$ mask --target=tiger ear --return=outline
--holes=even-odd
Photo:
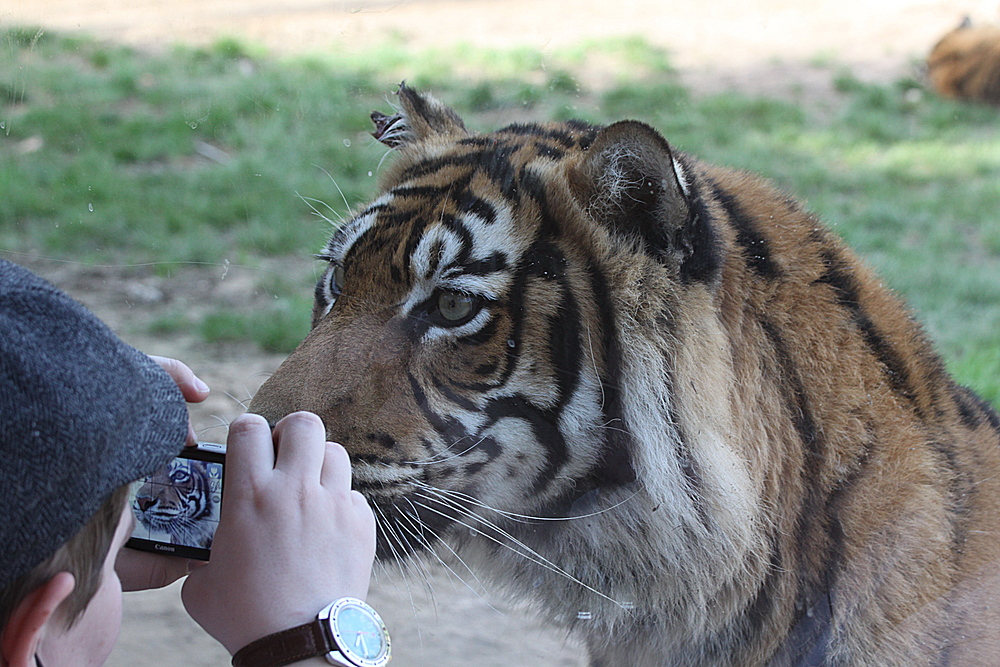
[[[720,264],[717,236],[693,191],[691,176],[681,161],[676,158],[668,142],[650,126],[637,121],[622,121],[601,129],[584,158],[568,176],[572,194],[593,219],[614,235],[639,244],[649,254],[665,265],[676,268],[683,280],[709,281],[715,276]]]
[[[421,94],[401,83],[397,94],[401,104],[401,110],[396,114],[389,116],[377,111],[372,112],[371,118],[377,129],[371,134],[382,143],[392,148],[421,141],[436,135],[458,138],[467,136],[468,132],[462,120],[454,111],[431,96]]]

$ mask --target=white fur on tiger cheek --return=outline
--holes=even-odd
[[[739,452],[748,445],[736,431],[732,412],[730,390],[738,381],[733,375],[728,338],[716,317],[699,319],[696,325],[691,324],[684,345],[680,346],[674,359],[676,376],[692,378],[688,387],[691,391],[684,400],[675,399],[677,413],[686,426],[685,431],[691,456],[698,463],[707,499],[715,511],[715,518],[723,532],[732,540],[735,548],[754,548],[752,541],[760,519],[755,486],[749,471],[750,464]],[[679,322],[679,328],[688,328]]]
[[[497,460],[491,462],[492,469],[502,471],[507,463],[517,465],[517,476],[495,481],[497,489],[483,501],[509,507],[520,507],[520,511],[529,513],[546,502],[565,493],[568,484],[572,485],[590,470],[601,453],[601,444],[607,438],[603,428],[618,428],[602,423],[603,392],[591,355],[585,352],[578,384],[560,414],[558,428],[566,447],[566,457],[541,494],[535,487],[537,476],[546,466],[547,448],[537,440],[535,431],[527,420],[516,417],[503,418],[482,433],[496,438],[503,452]],[[512,394],[508,387],[487,394],[488,400],[500,399],[506,396],[518,395],[537,405],[551,407],[557,399],[552,387],[546,382],[539,383],[531,369],[530,354],[525,354],[512,376],[510,384],[519,387],[518,393]],[[524,459],[517,459],[516,455],[523,455]]]
[[[640,338],[623,338],[623,348],[629,351],[623,357],[623,374],[632,378],[623,388],[623,411],[630,430],[641,444],[638,448],[637,465],[640,469],[636,471],[653,497],[669,512],[676,514],[679,523],[696,525],[695,508],[691,507],[684,486],[684,474],[677,456],[680,438],[675,425],[669,419],[672,397],[662,379],[669,370],[664,367],[663,352],[648,341]]]
[[[532,427],[526,420],[514,416],[500,419],[481,434],[495,438],[502,448],[500,456],[491,463],[491,469],[500,472],[504,469],[504,462],[517,466],[518,474],[509,478],[490,475],[483,487],[481,499],[488,505],[496,507],[512,507],[519,508],[523,511],[531,509],[524,504],[530,498],[537,499],[532,489],[533,481],[545,465],[544,449],[536,446],[537,442]],[[516,459],[518,452],[526,455],[520,460]]]
[[[581,372],[578,387],[562,411],[559,421],[559,430],[565,437],[569,458],[562,474],[575,479],[583,475],[601,453],[600,443],[606,439],[606,434],[601,431],[605,428],[619,428],[617,424],[603,424],[598,417],[604,413],[604,395],[600,380],[592,369],[593,363],[589,355],[583,362],[588,365]]]
[[[640,335],[623,340],[624,355],[623,372],[633,378],[623,391],[625,417],[639,442],[636,473],[660,507],[660,513],[666,522],[700,536],[698,544],[713,551],[711,561],[738,568],[743,553],[754,547],[753,534],[759,523],[753,486],[744,461],[739,458],[733,436],[726,380],[733,381],[726,366],[729,351],[719,344],[724,338],[718,323],[699,320],[696,335],[688,336],[673,349],[681,350],[673,359],[673,370],[663,361],[675,352],[661,348],[651,337]],[[662,379],[670,375],[695,378],[697,400],[680,401],[678,395],[672,395]],[[677,542],[676,531],[661,532],[664,550],[684,559],[686,544]],[[679,457],[682,447],[697,472],[700,484],[698,489],[688,488],[689,480]],[[720,565],[712,578],[725,576]],[[671,423],[670,414],[676,415],[681,423]],[[699,495],[697,502],[689,496],[693,492]],[[704,523],[702,513],[709,518]]]

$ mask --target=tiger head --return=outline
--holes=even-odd
[[[173,543],[210,547],[207,519],[213,518],[215,503],[210,488],[209,474],[204,461],[176,459],[167,466],[144,480],[133,498],[133,511],[138,522],[154,533],[165,533],[170,535]]]
[[[537,554],[559,544],[561,562],[596,551],[610,560],[642,531],[655,541],[705,531],[704,503],[719,500],[718,514],[710,523],[725,533],[724,549],[749,538],[748,506],[732,491],[747,482],[747,474],[723,455],[710,471],[697,471],[680,440],[670,378],[676,364],[695,371],[687,389],[703,392],[701,406],[723,430],[728,412],[711,385],[721,380],[715,359],[725,347],[712,301],[722,269],[720,236],[707,223],[688,164],[651,127],[630,120],[601,128],[578,122],[513,125],[490,134],[471,134],[451,109],[402,85],[398,115],[373,114],[377,138],[396,149],[396,160],[382,182],[382,193],[337,230],[320,256],[328,265],[316,286],[311,333],[259,390],[249,409],[273,423],[297,409],[312,411],[323,419],[329,439],[344,444],[352,458],[355,486],[372,502],[379,524],[379,556],[392,559],[433,547],[441,536],[456,544],[539,564],[548,559]],[[648,531],[614,511],[626,503],[631,513],[661,519],[670,531]],[[677,331],[687,327],[698,331],[686,354],[672,349]],[[703,557],[656,545],[682,569]],[[499,567],[534,582],[538,575],[513,564]],[[592,524],[604,513],[611,513],[600,541]],[[717,477],[728,501],[704,492]],[[698,430],[691,440],[716,438],[710,430]],[[644,584],[631,576],[636,596]]]

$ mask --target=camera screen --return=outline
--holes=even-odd
[[[221,505],[223,466],[221,462],[180,457],[173,460],[167,467],[135,483],[132,509],[135,516],[135,526],[128,546],[161,553],[206,560],[219,519]]]

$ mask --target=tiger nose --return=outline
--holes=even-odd
[[[137,500],[137,504],[141,512],[145,512],[151,507],[155,504],[155,500],[151,498],[142,498]]]

